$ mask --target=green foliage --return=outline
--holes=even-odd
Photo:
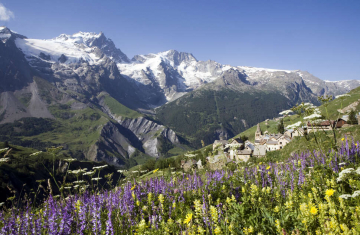
[[[243,142],[247,141],[249,139],[248,136],[244,135],[241,135],[240,138]]]
[[[352,109],[349,114],[349,121],[348,119],[349,124],[357,124],[358,122],[357,120],[355,111]]]
[[[5,136],[9,137],[16,136],[32,136],[51,131],[55,129],[57,124],[54,120],[47,118],[40,118],[26,117],[28,118],[23,118],[15,121],[12,123],[1,124],[0,127],[0,136]]]
[[[109,108],[113,114],[119,115],[123,117],[132,118],[137,118],[142,116],[141,114],[127,107],[120,103],[116,100],[110,96],[106,95],[104,98],[104,101],[105,103]]]
[[[284,129],[284,124],[283,119],[281,119],[279,124],[278,127],[278,132],[282,134],[283,134],[285,130]]]
[[[161,135],[160,134],[157,138],[158,142],[158,149],[161,155],[161,156],[165,157],[169,156],[169,155],[168,151],[174,148],[174,146],[168,139]]]
[[[212,143],[217,137],[215,134],[217,130],[222,130],[228,133],[231,137],[240,132],[246,129],[241,119],[245,119],[248,125],[252,126],[263,120],[277,115],[282,110],[288,106],[287,99],[279,94],[269,93],[243,93],[224,89],[213,92],[205,90],[188,94],[181,98],[181,102],[177,101],[171,102],[157,109],[156,116],[160,121],[174,130],[189,141],[192,147],[198,148],[202,146],[201,139],[207,145]]]

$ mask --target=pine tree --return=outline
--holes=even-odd
[[[357,120],[356,115],[354,110],[350,110],[352,111],[349,113],[349,119],[348,120],[349,124],[352,124],[353,125],[357,123]]]
[[[284,133],[284,126],[283,119],[280,119],[280,122],[278,126],[278,132],[282,134]]]

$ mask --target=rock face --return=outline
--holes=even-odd
[[[158,137],[161,135],[173,144],[178,146],[180,143],[178,137],[174,131],[162,125],[160,125],[146,118],[141,117],[136,119],[118,118],[116,119],[120,125],[129,130],[143,143],[143,147],[146,153],[151,156],[155,157],[159,157],[160,153],[158,152],[158,148],[159,142]]]
[[[135,150],[135,149],[132,145],[131,141],[121,133],[121,128],[117,125],[111,122],[109,122],[102,128],[101,132],[100,137],[96,144],[92,146],[86,155],[86,158],[93,161],[105,161],[112,165],[121,166],[125,165],[126,161]],[[117,153],[111,155],[108,153]]]

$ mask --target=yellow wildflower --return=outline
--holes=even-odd
[[[228,197],[227,196],[226,203],[230,204],[231,203],[231,199]]]
[[[164,202],[164,197],[161,193],[158,197],[160,203],[163,204]]]
[[[140,203],[137,199],[136,204],[138,207],[140,204]]]
[[[272,167],[270,166],[269,166],[265,169],[268,170]]]
[[[311,207],[310,212],[312,215],[316,215],[318,211],[316,207],[312,206],[314,207]]]
[[[212,219],[216,224],[218,221],[218,214],[217,210],[214,206],[210,206],[210,211]]]
[[[188,213],[186,216],[186,217],[183,223],[185,224],[189,224],[192,219],[192,215],[194,215],[192,213]]]
[[[159,170],[159,169],[160,168],[156,169],[152,172],[155,173]]]
[[[277,205],[274,209],[274,213],[275,211],[276,213],[280,211],[279,207]]]
[[[221,234],[221,228],[218,226],[217,226],[214,231],[215,234]]]
[[[136,185],[135,185],[130,189],[133,190],[136,188]]]
[[[331,196],[334,194],[335,190],[331,189],[327,189],[325,193],[326,195],[330,197]]]
[[[342,138],[341,141],[344,141],[346,139]]]
[[[176,202],[174,201],[172,205],[173,208],[177,207],[176,206]]]
[[[76,204],[75,205],[75,211],[78,212],[79,212],[81,204],[82,204],[80,200],[77,200]],[[40,210],[40,213],[42,213],[42,210]]]
[[[200,225],[198,228],[198,233],[200,234],[204,234],[205,232],[205,231]]]

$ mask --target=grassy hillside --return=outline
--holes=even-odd
[[[104,97],[103,95],[105,105],[108,106],[112,113],[114,114],[128,118],[135,118],[143,116],[139,113],[125,106],[110,96],[109,95],[105,95]]]
[[[288,100],[279,94],[261,92],[240,92],[228,89],[221,89],[216,91],[212,90],[203,90],[190,93],[157,109],[156,116],[160,121],[171,128],[186,139],[193,147],[197,148],[201,147],[201,139],[205,144],[209,144],[219,137],[220,131],[231,137],[245,129],[249,126],[252,126],[263,120],[277,115],[282,110],[288,107]]]
[[[347,97],[337,98],[328,103],[328,105],[323,105],[319,106],[320,111],[326,118],[327,114],[333,120],[343,116],[344,115],[336,111],[345,107],[360,99],[360,87],[355,89],[348,93],[351,96]],[[310,141],[308,141],[304,138],[296,138],[282,149],[281,151],[268,152],[266,155],[272,158],[277,157],[281,159],[287,158],[291,153],[296,152],[300,152],[306,149],[318,148],[315,142],[315,135],[309,135]],[[342,129],[336,129],[336,137],[338,145],[341,145],[342,141],[341,139],[347,136],[350,138],[354,138],[355,141],[360,140],[360,128],[359,124],[354,126],[341,128]],[[263,132],[267,130],[271,133],[277,133],[277,127],[280,121],[269,120],[267,126],[264,121],[260,123],[260,127]],[[329,140],[334,137],[333,136],[332,132],[322,133],[324,132],[319,132],[316,137],[323,141],[321,142],[324,149],[328,149],[330,146]],[[244,135],[249,137],[249,140],[253,141],[255,136],[256,126],[253,126],[247,130],[237,135],[237,137]],[[292,115],[283,119],[285,127],[294,123],[300,120],[300,117],[297,115]],[[356,113],[360,112],[360,104],[356,108]]]

